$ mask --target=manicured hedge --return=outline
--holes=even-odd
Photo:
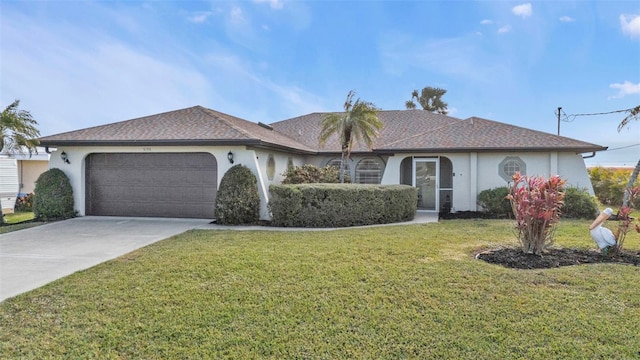
[[[298,184],[294,185],[270,185],[271,198],[269,205],[272,215],[272,225],[284,227],[343,227],[411,221],[415,217],[417,206],[417,190],[411,186],[403,185],[373,185],[351,184]]]

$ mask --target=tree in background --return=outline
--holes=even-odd
[[[640,159],[637,163],[626,187],[624,195],[623,194],[622,208],[628,207],[630,197],[633,186],[637,179],[640,172]],[[628,110],[629,114],[624,118],[618,126],[618,133],[633,120],[637,120],[640,115],[640,105]]]
[[[39,143],[38,138],[40,134],[36,127],[37,123],[29,112],[25,110],[18,110],[20,100],[16,100],[4,109],[0,115],[0,152],[17,152],[22,153],[25,148],[31,154],[37,151],[36,148]]]
[[[366,145],[371,147],[375,138],[377,137],[383,125],[377,116],[378,109],[373,103],[364,101],[358,98],[354,101],[355,91],[351,90],[348,94],[344,106],[344,112],[327,114],[322,120],[322,127],[319,140],[321,145],[334,135],[338,136],[341,147],[341,157],[339,177],[340,183],[344,183],[344,176],[346,161],[350,157],[354,141],[362,141]]]
[[[417,106],[414,100],[419,103],[423,110],[424,110],[441,114],[446,115],[448,114],[447,105],[441,98],[446,94],[447,90],[444,89],[431,87],[428,86],[423,88],[420,93],[416,90],[413,91],[411,99],[405,102],[406,109],[416,109]]]

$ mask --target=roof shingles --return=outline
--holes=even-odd
[[[309,153],[340,153],[340,145],[336,135],[322,145],[318,141],[321,129],[321,122],[326,113],[314,113],[270,124],[273,129],[245,120],[199,106],[193,107],[95,127],[40,138],[42,146],[81,145],[172,144],[240,144],[271,147]],[[586,152],[606,150],[602,146],[489,120],[473,117],[465,120],[420,110],[378,111],[378,116],[384,125],[371,150],[360,144],[354,144],[353,152],[444,151],[479,151],[502,150],[539,151],[546,150]]]

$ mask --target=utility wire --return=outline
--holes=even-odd
[[[611,151],[624,149],[633,147],[638,146],[640,146],[640,143],[636,143],[638,144],[634,144],[626,146],[615,148],[605,150],[607,151]]]
[[[619,113],[630,112],[635,108],[630,108],[628,109],[618,110],[606,112],[590,113],[584,113],[567,115],[563,110],[562,112],[564,116],[563,120],[561,121],[568,122],[572,122],[574,121],[576,117],[587,116],[596,116],[614,114]]]

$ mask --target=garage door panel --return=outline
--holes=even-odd
[[[174,217],[213,218],[217,187],[217,163],[215,157],[207,153],[115,153],[113,154],[91,154],[86,159],[86,211],[88,215]]]

